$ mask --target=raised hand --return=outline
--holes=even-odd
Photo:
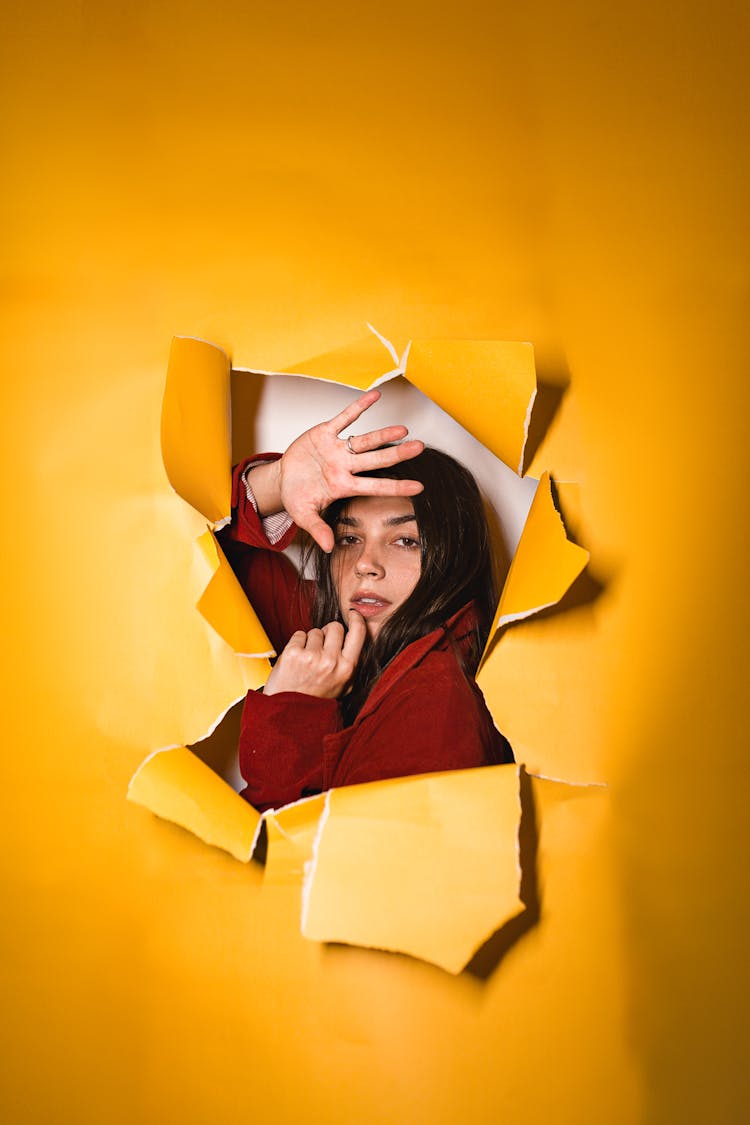
[[[363,618],[352,609],[349,615],[349,629],[345,632],[342,623],[332,622],[319,629],[295,632],[280,655],[264,688],[265,696],[284,692],[297,692],[322,698],[338,698],[351,680],[366,636],[366,627]]]
[[[349,445],[338,436],[380,398],[380,392],[372,389],[353,402],[332,419],[312,427],[293,442],[280,461],[253,469],[251,483],[262,514],[270,514],[275,510],[285,509],[298,526],[308,531],[325,552],[333,550],[334,534],[319,514],[334,500],[354,495],[409,496],[422,491],[422,484],[416,481],[361,477],[356,474],[391,466],[418,455],[425,448],[421,441],[413,440],[385,449],[379,448],[388,443],[401,441],[408,433],[406,426],[396,425],[351,437]]]

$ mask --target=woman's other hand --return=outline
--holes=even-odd
[[[380,398],[380,392],[372,389],[352,403],[332,419],[309,429],[291,444],[280,460],[251,470],[250,478],[260,513],[267,516],[284,508],[299,527],[305,529],[325,552],[330,552],[334,545],[334,532],[321,518],[321,514],[333,500],[356,495],[381,496],[410,496],[422,491],[422,484],[416,481],[363,477],[355,475],[390,466],[417,456],[425,448],[421,441],[402,442],[409,430],[401,424],[350,437],[351,449],[338,435],[353,423]],[[380,448],[389,443],[401,441],[403,444]]]
[[[346,634],[342,623],[332,622],[319,629],[295,632],[278,658],[264,689],[265,696],[284,692],[296,692],[328,699],[338,698],[350,682],[358,661],[366,635],[365,620],[353,609],[349,615],[349,627]]]

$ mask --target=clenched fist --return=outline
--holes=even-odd
[[[307,632],[301,630],[294,633],[279,657],[264,688],[265,696],[285,692],[296,692],[328,699],[339,698],[351,680],[366,637],[365,620],[353,609],[349,615],[349,627],[346,633],[341,622],[332,622],[319,629],[313,629]]]

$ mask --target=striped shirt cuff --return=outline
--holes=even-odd
[[[270,544],[274,545],[280,541],[292,525],[293,521],[286,510],[272,515],[260,518],[264,533]],[[258,506],[248,478],[249,473],[254,467],[267,463],[262,459],[247,465],[242,474],[242,478],[248,500],[257,514]]]

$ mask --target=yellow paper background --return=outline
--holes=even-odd
[[[5,712],[2,1114],[9,1122],[230,1121],[249,1114],[315,1122],[735,1122],[748,1102],[746,1056],[746,719],[738,706],[746,652],[747,162],[741,143],[746,126],[747,15],[735,5],[608,9],[589,3],[359,9],[337,4],[262,11],[222,0],[212,6],[30,3],[3,16],[4,286]],[[193,548],[206,523],[170,492],[159,457],[159,413],[171,337],[182,332],[224,345],[237,363],[278,371],[359,338],[368,319],[401,348],[410,337],[529,340],[559,412],[529,470],[580,484],[580,540],[592,553],[592,583],[569,612],[514,625],[500,642],[509,677],[509,731],[529,762],[554,755],[562,775],[609,781],[611,790],[539,791],[541,918],[485,983],[385,953],[318,947],[300,937],[295,893],[124,801],[128,779],[151,747],[196,740],[214,723],[217,692],[229,703],[245,690],[243,667],[184,605],[206,585]],[[173,730],[172,714],[190,714],[185,730]]]

